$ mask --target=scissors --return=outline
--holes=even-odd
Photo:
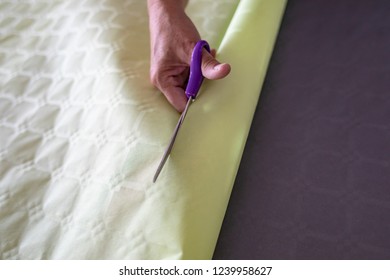
[[[204,40],[199,40],[196,44],[193,50],[191,58],[189,79],[186,88],[185,93],[188,99],[185,108],[180,117],[174,131],[169,144],[165,151],[163,156],[157,169],[153,179],[153,183],[156,181],[161,171],[171,152],[180,128],[183,123],[189,107],[191,102],[193,102],[196,98],[204,78],[201,71],[202,51],[204,47],[210,53],[210,48],[208,43]]]

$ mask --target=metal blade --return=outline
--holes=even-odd
[[[153,183],[155,183],[161,171],[171,152],[179,130],[182,124],[183,123],[189,107],[189,105],[192,100],[192,98],[189,98],[186,105],[185,109],[181,115],[175,128],[174,132],[172,136],[169,144],[166,150],[165,151],[163,156],[157,169],[153,179]]]

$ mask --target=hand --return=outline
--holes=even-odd
[[[193,49],[196,43],[200,40],[200,36],[196,28],[192,22],[184,12],[184,2],[173,0],[148,0],[149,18],[149,23],[151,39],[151,61],[150,76],[152,84],[160,90],[177,111],[181,112],[184,110],[187,100],[185,93],[186,82],[189,74],[189,66]],[[230,65],[218,62],[215,58],[215,49],[209,53],[204,49],[202,55],[202,74],[207,78],[213,80],[223,78],[229,74],[230,70]]]

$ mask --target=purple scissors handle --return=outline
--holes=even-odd
[[[204,47],[208,52],[210,52],[210,48],[208,43],[204,40],[200,40],[196,44],[192,53],[190,68],[190,73],[188,83],[185,92],[186,96],[190,99],[195,99],[198,93],[204,78],[202,74],[201,66],[202,60],[202,51]]]
[[[176,138],[178,134],[180,128],[184,120],[191,102],[191,101],[195,99],[198,93],[204,78],[201,71],[202,55],[203,47],[210,53],[210,48],[208,43],[203,40],[198,41],[193,50],[191,59],[189,80],[186,88],[185,93],[188,98],[186,106],[179,119],[174,131],[167,149],[166,149],[158,167],[154,176],[153,181],[154,182],[156,181],[161,171],[171,152]]]

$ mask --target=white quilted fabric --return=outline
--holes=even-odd
[[[12,1],[1,0],[0,6],[0,259],[169,259],[184,258],[180,245],[183,241],[179,231],[171,231],[172,226],[180,223],[181,216],[172,216],[171,211],[151,198],[161,197],[173,207],[181,194],[168,189],[156,188],[152,183],[153,174],[177,119],[178,115],[149,83],[149,45],[146,0],[92,0],[42,1],[38,0]],[[190,1],[188,11],[203,37],[215,47],[221,40],[239,0],[216,1],[208,0]]]

